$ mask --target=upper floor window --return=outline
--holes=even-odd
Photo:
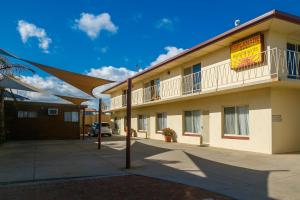
[[[246,136],[249,135],[249,110],[248,106],[234,106],[232,107],[225,107],[224,110],[224,135],[242,135]]]
[[[299,79],[300,77],[300,46],[299,44],[295,44],[287,43],[287,60],[288,74],[288,78]]]
[[[18,114],[18,118],[37,118],[37,111],[18,111],[17,116]]]
[[[144,84],[144,101],[146,102],[155,100],[160,99],[160,79],[156,79],[152,80]]]
[[[161,131],[165,128],[167,128],[167,113],[163,112],[165,113],[159,113],[157,114],[156,123],[156,129],[157,131]]]
[[[138,130],[141,131],[146,131],[147,129],[147,116],[145,115],[138,115]]]
[[[199,134],[200,132],[200,126],[201,128],[200,119],[200,111],[198,110],[195,110],[191,111],[185,111],[184,114],[184,126],[185,132]]]
[[[64,121],[67,122],[78,122],[79,120],[78,112],[64,112]]]
[[[183,94],[188,94],[196,92],[199,92],[201,88],[201,63],[198,64],[188,68],[185,68],[183,74]]]

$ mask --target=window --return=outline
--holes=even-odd
[[[191,67],[187,68],[184,69],[183,86],[183,92],[184,94],[188,94],[201,91],[200,90],[201,84],[201,64],[198,64]]]
[[[77,122],[79,121],[78,112],[64,112],[64,121],[67,122]]]
[[[192,111],[185,111],[184,114],[184,124],[185,132],[192,133],[200,134],[200,126],[201,128],[200,119],[200,112],[199,110],[196,110]]]
[[[295,44],[287,43],[287,55],[286,60],[288,68],[288,78],[297,79],[299,79],[300,77],[300,45]]]
[[[249,135],[249,110],[248,106],[237,106],[233,107],[225,107],[224,110],[224,134],[226,135],[230,134],[231,135],[240,135],[242,136]]]
[[[145,115],[138,115],[138,130],[141,131],[146,131],[147,129],[147,116]]]
[[[155,127],[157,127],[157,131],[161,131],[165,128],[167,128],[167,113],[158,113],[157,116],[157,123],[156,121],[157,126]]]
[[[17,116],[18,114],[18,118],[37,118],[37,111],[18,111]]]
[[[48,111],[48,115],[58,115],[58,109],[56,108],[49,108]]]
[[[156,79],[152,80],[144,84],[144,98],[145,102],[156,100],[160,98],[160,79]]]

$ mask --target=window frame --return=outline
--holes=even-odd
[[[30,111],[22,110],[18,110],[17,113],[17,118],[20,119],[34,119],[38,118],[38,111]],[[30,113],[33,114],[34,112],[34,115],[30,115]],[[22,112],[22,117],[21,115]],[[25,114],[26,112],[26,116]]]
[[[240,104],[236,105],[230,105],[222,106],[222,138],[225,139],[232,139],[249,140],[250,138],[250,111],[249,113],[250,109],[248,108],[250,108],[249,104]],[[235,132],[237,133],[238,122],[238,117],[237,108],[240,107],[247,107],[248,109],[248,133],[247,135],[229,134],[225,134],[225,108],[231,108],[229,107],[234,107],[235,109]]]
[[[156,123],[155,121],[156,128],[155,126],[156,132],[156,133],[160,133],[164,132],[162,131],[164,128],[167,128],[167,120],[168,116],[167,118],[167,112],[157,112],[156,115],[156,121],[155,119]],[[158,115],[161,114],[163,115],[161,116],[165,116],[166,120],[166,122],[165,127],[163,127],[160,131],[158,128]]]
[[[183,116],[182,120],[183,134],[185,136],[191,136],[200,137],[202,133],[201,128],[202,127],[201,124],[202,123],[201,120],[202,111],[199,109],[192,109],[190,110],[184,110],[182,116]],[[185,115],[186,117],[185,112],[191,112],[193,113],[195,111],[199,111],[200,115],[199,117],[200,119],[200,131],[201,132],[197,133],[186,131],[185,117]],[[192,118],[194,118],[194,115],[192,115]],[[192,124],[194,121],[195,120],[192,120]]]
[[[140,132],[147,132],[147,125],[148,127],[147,120],[147,115],[143,114],[138,114],[137,117],[137,131]],[[141,119],[138,117],[142,116],[142,119],[145,120],[145,124],[143,120],[143,125],[145,125],[145,127],[142,127],[145,129],[141,129],[139,121]]]
[[[78,123],[80,121],[79,118],[80,115],[78,111],[64,111],[64,122]],[[71,118],[70,116],[71,120],[66,120],[66,113],[70,113],[71,114]],[[77,113],[77,119],[75,119],[77,120],[73,119],[73,113]]]

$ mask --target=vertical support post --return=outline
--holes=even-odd
[[[82,132],[83,136],[82,137],[83,141],[85,138],[85,108],[83,108],[82,112],[83,110],[82,117],[82,128],[83,126]]]
[[[98,149],[101,149],[101,138],[102,140],[101,135],[101,123],[102,109],[102,100],[100,97],[99,102],[98,117],[99,128],[98,137]]]
[[[127,92],[127,115],[126,113],[127,121],[127,128],[126,145],[126,169],[129,169],[131,166],[131,159],[130,154],[131,154],[130,150],[131,146],[131,96],[132,82],[131,78],[128,78],[127,83],[128,87]]]

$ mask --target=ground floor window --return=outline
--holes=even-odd
[[[37,118],[37,111],[18,111],[17,116],[18,114],[18,118]]]
[[[199,134],[200,132],[201,123],[200,120],[200,111],[198,110],[194,110],[192,111],[185,111],[184,114],[184,126],[185,132]]]
[[[146,131],[147,129],[147,116],[145,115],[138,115],[138,130],[141,131]]]
[[[231,107],[225,107],[224,110],[224,134],[231,135],[249,135],[249,107],[247,106],[235,106]]]
[[[159,113],[157,114],[156,123],[156,129],[157,131],[161,131],[165,128],[167,128],[167,113],[163,112],[165,113]]]
[[[79,121],[78,112],[64,112],[64,121],[67,122],[77,122]]]

